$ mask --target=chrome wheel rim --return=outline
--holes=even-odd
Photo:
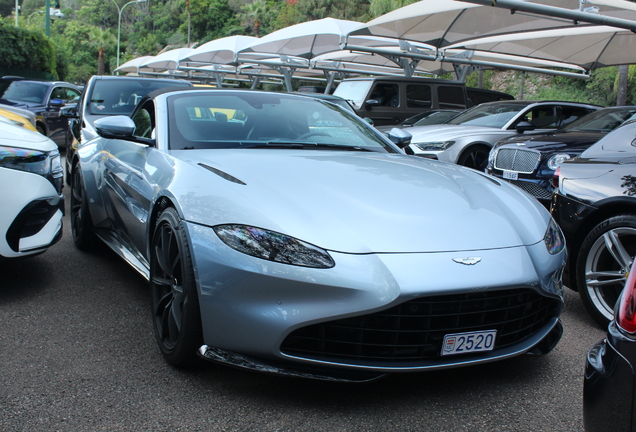
[[[623,289],[634,258],[636,245],[636,228],[621,227],[607,231],[596,240],[589,251],[585,265],[586,290],[595,308],[608,320],[612,320],[614,315],[614,307]]]
[[[183,285],[182,264],[182,257],[176,236],[177,234],[169,223],[163,223],[159,228],[153,245],[154,263],[151,276],[153,308],[155,323],[159,338],[166,349],[171,350],[177,345],[183,322],[183,312],[186,301],[186,297]]]

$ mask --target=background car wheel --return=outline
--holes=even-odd
[[[636,253],[636,216],[628,215],[620,215],[605,220],[596,226],[583,241],[578,258],[576,268],[576,277],[579,293],[584,305],[590,314],[604,328],[613,318],[615,305],[625,284],[630,267]]]
[[[46,132],[43,126],[39,124],[36,124],[36,130],[43,135],[47,136],[46,135]]]
[[[93,225],[88,206],[88,202],[83,184],[81,171],[76,165],[72,172],[70,208],[70,215],[71,229],[73,240],[77,248],[84,251],[92,250],[95,246],[97,239],[93,231]]]
[[[463,152],[459,158],[457,162],[460,165],[475,169],[480,171],[484,171],[486,169],[488,161],[488,156],[490,151],[490,147],[483,145],[478,145],[476,146],[472,146]]]
[[[190,366],[198,360],[197,349],[201,346],[203,338],[198,298],[191,258],[184,228],[175,209],[167,208],[159,217],[154,233],[151,246],[150,282],[154,330],[157,341],[162,353],[168,362],[175,366]]]

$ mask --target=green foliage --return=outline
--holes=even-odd
[[[383,15],[394,10],[418,1],[420,0],[370,0],[370,8],[369,13],[371,18],[375,18],[379,16]]]
[[[56,51],[51,41],[42,34],[13,26],[1,21],[0,24],[0,40],[3,42],[0,45],[0,56],[3,68],[8,69],[26,69],[50,73],[57,76],[57,60]]]
[[[369,0],[297,0],[296,4],[300,13],[307,17],[307,21],[329,17],[333,18],[365,22],[370,18],[369,13]]]
[[[201,44],[209,41],[236,34],[237,29],[242,30],[238,19],[228,4],[226,0],[190,0],[191,20],[191,41],[197,41]],[[179,28],[182,34],[187,34],[187,23],[183,23]]]

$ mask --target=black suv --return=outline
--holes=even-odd
[[[65,147],[70,139],[70,133],[67,119],[60,116],[60,108],[67,106],[74,106],[80,100],[81,90],[76,86],[67,82],[53,81],[27,80],[17,77],[5,77],[0,79],[0,104],[26,109],[34,113],[36,117],[36,127],[39,132],[49,137],[61,148]]]

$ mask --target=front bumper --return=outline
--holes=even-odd
[[[45,178],[36,174],[15,170],[0,168],[0,201],[3,207],[0,217],[0,258],[16,258],[34,255],[46,251],[48,247],[60,240],[62,233],[62,220],[64,213],[64,196],[56,191],[54,186]]]
[[[636,431],[633,419],[635,381],[634,370],[632,362],[636,357],[636,341],[622,334],[613,320],[608,327],[608,336],[588,351],[585,372],[583,398],[583,418],[586,432],[613,432],[617,431],[632,432]]]
[[[238,366],[263,364],[282,369],[343,369],[378,374],[445,368],[493,361],[529,352],[543,354],[552,349],[560,337],[561,327],[558,319],[562,306],[561,272],[566,251],[552,257],[541,242],[532,246],[493,250],[471,251],[471,256],[479,256],[483,260],[477,265],[461,265],[452,260],[468,252],[397,254],[364,254],[356,255],[330,252],[337,265],[330,269],[312,269],[276,263],[244,255],[225,246],[211,228],[187,223],[198,285],[205,346],[201,353],[204,357]],[[510,301],[504,308],[511,319],[518,314],[527,317],[527,322],[518,321],[519,327],[532,329],[491,351],[466,355],[440,356],[443,334],[498,328],[501,335],[507,331],[497,325],[506,317],[482,318],[489,312],[478,310],[462,322],[436,323],[432,342],[409,342],[409,334],[417,333],[424,336],[427,332],[424,318],[395,331],[383,324],[385,314],[403,306],[403,315],[414,314],[427,315],[421,310],[435,306],[418,304],[421,300],[441,296],[463,298],[463,307]],[[378,341],[380,333],[403,340],[395,343]],[[332,330],[348,320],[357,321],[350,329]],[[381,355],[363,347],[377,344]],[[304,349],[307,337],[314,339],[308,351]],[[360,350],[362,354],[350,356],[351,350]],[[447,315],[457,315],[457,309],[451,309]],[[407,354],[392,355],[392,343],[395,352]],[[321,351],[320,345],[332,345]],[[484,319],[481,324],[472,319]]]

